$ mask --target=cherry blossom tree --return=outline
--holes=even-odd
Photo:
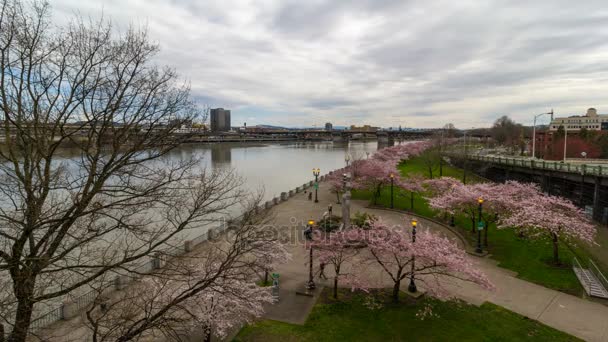
[[[427,230],[420,231],[417,235],[414,243],[410,231],[398,226],[390,228],[381,219],[371,223],[371,229],[365,232],[365,241],[369,254],[368,261],[378,265],[390,278],[393,282],[392,299],[396,304],[399,300],[399,293],[402,281],[411,277],[417,282],[424,284],[425,290],[439,297],[449,297],[448,293],[442,284],[451,279],[458,279],[476,283],[487,289],[494,288],[486,276],[472,265],[463,249],[457,246],[456,243]]]
[[[441,195],[449,191],[455,187],[462,185],[461,181],[455,178],[449,177],[442,177],[440,178],[430,179],[423,181],[423,186],[427,189],[427,193],[432,197]]]
[[[410,210],[414,211],[414,194],[423,192],[425,189],[423,185],[424,183],[424,178],[417,174],[413,174],[406,177],[402,177],[398,179],[398,186],[403,189],[410,193]]]
[[[355,282],[358,277],[351,268],[350,273],[344,272],[344,264],[352,261],[359,251],[359,244],[362,239],[364,233],[359,229],[352,229],[326,234],[324,237],[316,236],[312,243],[314,249],[320,264],[331,265],[334,271],[333,282],[333,298],[338,299],[338,288],[339,280],[345,279],[351,283]]]
[[[344,190],[343,174],[344,173],[335,171],[336,172],[331,173],[327,178],[331,192],[336,194],[337,201],[337,205],[341,203],[340,197]]]
[[[596,228],[582,210],[574,205],[571,201],[561,197],[545,194],[535,190],[528,190],[525,197],[520,198],[516,201],[509,202],[509,214],[499,218],[499,228],[512,227],[526,231],[531,238],[549,238],[553,246],[553,262],[559,265],[559,240],[572,242],[581,241],[589,243],[594,243]]]
[[[386,162],[378,159],[363,160],[358,167],[358,176],[353,179],[353,187],[357,189],[367,189],[373,192],[373,203],[376,204],[377,200],[381,193],[382,187],[390,182],[391,178],[390,177],[391,174],[398,178],[399,173],[395,166],[394,162],[390,161]]]
[[[108,291],[112,281],[100,283],[94,303],[86,312],[87,324],[91,333],[81,338],[96,341],[128,341],[160,333],[173,337],[181,331],[191,331],[193,326],[202,327],[207,341],[211,334],[222,336],[231,328],[250,321],[263,313],[263,305],[272,302],[269,288],[258,287],[255,283],[259,276],[259,271],[288,260],[290,256],[285,247],[278,239],[273,227],[267,223],[267,215],[260,215],[248,210],[244,218],[230,227],[216,240],[208,241],[194,253],[179,257],[164,257],[165,263],[163,267],[133,283],[122,291]]]
[[[479,194],[480,197],[484,199],[483,206],[482,217],[484,224],[484,246],[488,246],[488,229],[492,224],[496,224],[501,216],[509,214],[513,208],[513,203],[517,203],[531,194],[529,193],[541,194],[540,188],[534,184],[526,184],[513,181],[508,181],[505,183],[491,183],[491,182],[471,184],[466,186],[470,187],[472,192]]]
[[[254,281],[238,273],[236,269],[230,271],[229,277],[222,276],[199,290],[192,285],[203,279],[208,279],[205,264],[192,261],[180,264],[179,271],[165,273],[163,277],[146,277],[135,286],[130,287],[110,299],[105,300],[103,309],[95,306],[86,312],[88,325],[92,332],[92,341],[127,341],[132,336],[142,337],[161,334],[172,340],[178,340],[182,337],[190,335],[199,328],[203,333],[203,341],[211,341],[211,336],[225,337],[229,331],[262,315],[264,305],[274,302],[269,288],[257,286]],[[138,331],[143,325],[148,325],[144,331]],[[216,269],[221,266],[213,265]],[[158,313],[163,314],[155,318]]]
[[[429,203],[429,207],[452,214],[461,213],[467,216],[471,222],[471,227],[473,234],[475,231],[479,205],[478,200],[482,194],[475,191],[475,188],[461,183],[457,185],[451,186],[449,190],[443,192],[436,196],[428,198]]]

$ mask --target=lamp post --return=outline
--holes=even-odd
[[[537,118],[543,115],[551,115],[551,121],[553,121],[553,110],[552,108],[550,112],[538,114],[534,116],[533,131],[532,153],[532,158],[536,158],[535,153],[535,144],[536,138],[535,140],[536,122]]]
[[[320,174],[320,169],[318,168],[313,168],[312,170],[315,177],[315,203],[318,203],[318,188],[319,186],[318,181],[318,177]]]
[[[309,279],[306,285],[307,290],[312,290],[316,287],[314,282],[313,273],[313,249],[312,244],[310,244],[309,255]],[[312,243],[313,237],[313,227],[315,223],[313,219],[308,221],[308,226],[304,232],[304,236],[306,240],[310,243]]]
[[[479,214],[479,218],[477,230],[477,246],[475,252],[478,253],[482,253],[481,236],[481,230],[483,229],[482,210],[483,200],[480,196],[478,199],[479,208],[478,206]]]
[[[394,207],[394,190],[393,192],[394,184],[394,175],[392,172],[390,175],[391,186],[390,189],[391,200],[390,201],[390,208],[393,209]]]
[[[412,255],[410,281],[408,288],[409,292],[413,293],[417,292],[417,288],[414,281],[415,263],[415,257],[416,256]],[[412,231],[412,243],[415,243],[416,235],[416,229],[417,223],[416,219],[412,219],[411,221]]]

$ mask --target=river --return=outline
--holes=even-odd
[[[281,192],[286,192],[314,179],[312,168],[319,168],[322,174],[345,166],[345,156],[349,154],[351,158],[366,158],[377,150],[379,144],[375,141],[352,141],[348,143],[316,142],[294,142],[258,144],[246,143],[226,143],[190,145],[183,145],[169,154],[168,158],[187,158],[193,154],[204,157],[201,167],[224,168],[232,168],[245,180],[244,185],[246,189],[253,192],[263,189],[265,201],[279,196]]]

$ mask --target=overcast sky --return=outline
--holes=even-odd
[[[130,24],[147,25],[151,36],[161,47],[159,62],[172,66],[191,84],[194,98],[201,104],[232,109],[232,125],[268,124],[296,126],[311,125],[320,126],[329,121],[336,125],[369,124],[387,127],[439,127],[451,121],[460,129],[490,125],[499,115],[508,115],[520,122],[532,123],[532,115],[554,109],[557,115],[583,114],[587,107],[596,107],[600,113],[608,113],[608,8],[603,1],[578,1],[452,0],[448,1],[338,0],[257,1],[157,0],[51,0],[56,21],[61,22],[76,13],[97,16],[102,12],[118,27],[126,27]]]

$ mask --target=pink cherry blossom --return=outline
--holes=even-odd
[[[509,209],[508,215],[504,215],[499,221],[499,228],[513,227],[525,231],[530,238],[541,238],[546,237],[550,239],[553,245],[553,262],[559,263],[559,240],[572,242],[581,241],[589,243],[594,243],[596,227],[580,208],[576,207],[572,202],[564,198],[550,195],[535,191],[529,190],[526,196],[518,198],[508,203]]]
[[[492,289],[493,285],[483,273],[474,267],[467,257],[466,252],[452,241],[428,230],[419,230],[415,242],[412,241],[411,230],[400,227],[388,227],[381,219],[371,223],[371,228],[365,231],[365,242],[369,251],[368,261],[380,267],[390,278],[393,282],[393,300],[398,302],[398,295],[400,290],[401,282],[408,279],[413,275],[415,281],[424,285],[425,290],[439,297],[450,297],[443,285],[451,278],[468,281],[476,283],[487,289]]]
[[[321,236],[317,235],[313,241],[312,244],[320,264],[329,265],[333,267],[334,274],[333,281],[333,295],[336,299],[338,295],[338,286],[339,280],[346,280],[352,287],[355,283],[357,287],[363,287],[356,274],[352,272],[344,272],[344,264],[353,260],[356,255],[358,255],[360,242],[363,240],[363,231],[359,229],[352,229],[332,233]]]

